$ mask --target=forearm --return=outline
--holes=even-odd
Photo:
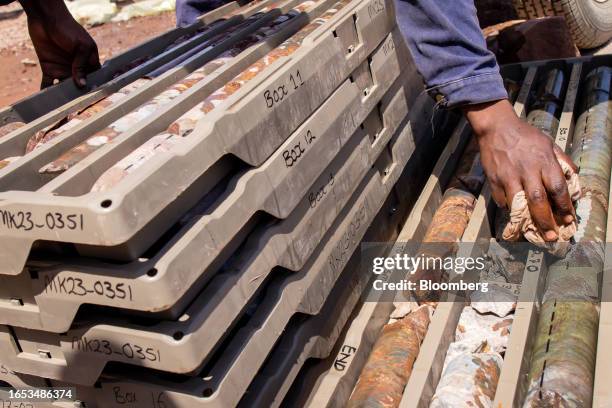
[[[60,20],[71,16],[63,0],[19,0],[20,3],[26,14],[29,18],[43,19],[47,21]]]
[[[469,104],[476,104],[504,99],[507,97],[494,55],[488,50],[479,26],[473,0],[439,0],[433,1],[411,0],[396,0],[396,6],[399,26],[406,40],[418,70],[423,77],[430,93],[442,106],[453,107]]]

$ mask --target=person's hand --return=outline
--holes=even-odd
[[[509,102],[505,100],[464,107],[464,112],[474,131],[480,146],[482,164],[490,184],[493,198],[500,207],[510,208],[514,195],[522,190],[526,193],[530,212],[545,241],[557,241],[558,231],[556,219],[568,226],[575,218],[575,211],[568,190],[565,178],[558,160],[566,161],[575,171],[576,167],[568,156],[555,146],[550,137],[518,118]]]
[[[86,85],[86,75],[100,68],[97,45],[87,32],[71,15],[62,0],[47,0],[43,1],[29,0],[21,0],[22,5],[28,16],[28,27],[31,39],[40,62],[42,73],[41,89],[51,86],[57,80],[61,80],[72,77],[76,85],[81,88]]]

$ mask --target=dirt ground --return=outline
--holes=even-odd
[[[28,35],[26,17],[16,4],[8,6],[0,6],[0,71],[0,107],[8,105],[34,93],[39,89],[41,75],[36,56]],[[87,28],[98,45],[101,62],[130,48],[172,28],[175,24],[175,17],[173,12],[153,16],[133,19],[127,22],[109,23],[100,26]]]

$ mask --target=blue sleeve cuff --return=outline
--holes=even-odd
[[[428,93],[435,99],[439,106],[446,108],[452,108],[467,105],[490,102],[498,100],[507,99],[508,96],[499,72],[491,72],[471,76],[464,78],[450,81],[446,83],[433,87],[427,89]]]

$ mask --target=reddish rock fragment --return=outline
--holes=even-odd
[[[404,318],[383,327],[381,334],[376,342],[360,376],[346,408],[366,407],[370,408],[379,407],[391,408],[399,406],[406,384],[410,376],[414,362],[420,350],[421,343],[426,333],[430,320],[430,311],[429,306],[421,306]]]
[[[12,122],[7,124],[0,127],[0,138],[1,138],[24,126],[25,126],[25,123],[21,122]]]

